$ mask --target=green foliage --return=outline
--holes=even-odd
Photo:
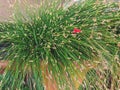
[[[26,8],[26,13],[22,14],[17,7],[17,12],[14,16],[15,18],[13,23],[2,23],[0,26],[1,30],[0,35],[0,43],[8,42],[9,46],[4,49],[0,52],[4,51],[8,53],[5,58],[11,62],[6,71],[6,72],[1,81],[1,89],[4,90],[8,89],[12,90],[17,89],[21,89],[25,88],[24,86],[26,75],[28,75],[27,86],[34,90],[43,90],[43,80],[41,67],[41,63],[44,62],[48,65],[48,68],[54,77],[58,85],[62,86],[66,84],[66,88],[69,81],[72,85],[71,79],[72,81],[71,77],[74,73],[82,71],[76,70],[73,62],[77,62],[79,64],[84,63],[82,62],[88,60],[93,61],[93,59],[97,57],[100,61],[104,60],[108,62],[109,66],[113,63],[113,59],[115,54],[118,50],[117,46],[118,40],[112,32],[110,32],[112,25],[116,26],[119,24],[120,16],[120,11],[112,11],[107,8],[113,8],[118,7],[117,4],[111,4],[105,5],[101,3],[96,5],[95,0],[87,0],[84,2],[79,4],[75,4],[71,6],[66,10],[61,7],[56,7],[59,5],[60,1],[57,2],[53,2],[47,1],[50,3],[44,3],[40,5],[37,9]],[[82,30],[82,33],[74,34],[73,36],[72,32],[74,28],[78,28]],[[66,78],[65,72],[70,76]],[[90,82],[93,83],[94,79]],[[73,86],[74,88],[74,83]]]

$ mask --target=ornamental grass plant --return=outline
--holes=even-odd
[[[6,23],[0,23],[0,43],[6,43],[7,47],[1,50],[0,53],[6,52],[8,53],[4,56],[4,60],[8,61],[9,63],[4,72],[0,82],[0,89],[3,90],[47,90],[78,90],[76,89],[83,90],[89,90],[93,89],[98,90],[104,89],[105,90],[111,89],[112,90],[116,89],[116,90],[120,88],[119,83],[120,75],[119,77],[120,71],[119,72],[120,62],[120,48],[118,45],[120,41],[119,35],[114,34],[114,30],[116,30],[116,28],[120,23],[120,16],[119,5],[115,3],[104,4],[101,0],[97,0],[100,2],[96,4],[96,0],[86,0],[82,2],[75,3],[68,7],[69,8],[64,8],[64,3],[59,0],[54,1],[50,0],[43,0],[40,4],[33,7],[23,2],[24,8],[20,9],[18,1],[15,5],[14,9],[15,11],[13,15],[13,20]],[[112,9],[117,7],[117,10]]]

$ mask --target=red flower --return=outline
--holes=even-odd
[[[75,28],[74,27],[73,34],[81,33],[82,31],[82,30]]]

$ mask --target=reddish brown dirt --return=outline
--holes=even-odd
[[[5,69],[6,69],[7,65],[8,65],[8,61],[0,61],[0,74],[3,74]]]

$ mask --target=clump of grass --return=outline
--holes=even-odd
[[[60,7],[60,1],[58,0],[54,2],[49,1],[45,0],[43,3],[36,8],[25,8],[24,14],[20,12],[17,6],[17,12],[14,16],[14,20],[10,23],[2,24],[0,26],[2,30],[0,33],[0,43],[6,42],[10,45],[4,49],[0,53],[4,51],[8,53],[4,59],[11,61],[1,81],[1,89],[12,89],[10,90],[19,89],[24,89],[26,85],[30,89],[38,90],[42,90],[45,88],[47,88],[45,84],[46,76],[52,80],[56,83],[56,88],[61,89],[76,89],[76,85],[72,82],[80,77],[83,81],[83,76],[78,73],[82,72],[85,77],[86,72],[82,71],[78,68],[76,68],[76,62],[78,66],[84,63],[82,62],[88,61],[92,62],[95,60],[99,62],[103,60],[107,61],[109,63],[109,67],[112,64],[114,55],[117,49],[117,45],[118,41],[115,37],[113,33],[108,31],[112,29],[110,27],[120,19],[120,12],[116,11],[106,10],[109,8],[117,7],[117,4],[112,4],[106,5],[102,4],[96,4],[95,1],[97,0],[86,0],[85,2],[78,4],[74,4],[67,9]],[[74,27],[82,30],[82,33],[73,34]]]

